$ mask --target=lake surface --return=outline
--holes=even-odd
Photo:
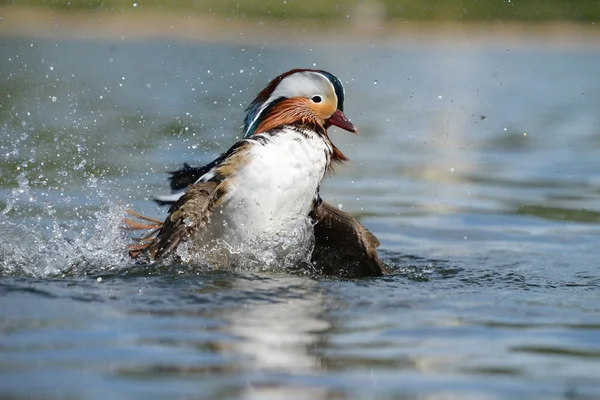
[[[134,41],[1,39],[0,48],[0,398],[89,399],[187,398],[200,399],[361,399],[365,398],[492,399],[502,398],[589,399],[600,396],[600,50],[497,46],[424,46],[404,44],[326,45],[292,47],[200,44],[157,39]],[[271,78],[293,67],[315,67],[335,73],[346,85],[346,113],[361,130],[359,137],[335,130],[330,136],[352,162],[338,168],[322,187],[322,197],[357,216],[381,240],[380,255],[395,272],[389,277],[354,280],[253,271],[205,271],[200,267],[136,267],[125,257],[127,240],[118,225],[128,206],[148,215],[164,216],[166,212],[148,199],[168,191],[166,171],[178,169],[185,160],[196,166],[208,162],[236,140],[246,106]]]

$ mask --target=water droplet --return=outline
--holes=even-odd
[[[442,95],[438,95],[438,97],[437,95],[438,99],[442,99]]]
[[[138,3],[133,3],[133,7],[135,8],[138,7]]]
[[[343,206],[343,204],[342,203],[338,203],[337,207],[338,207],[339,210],[342,210]]]
[[[374,84],[377,85],[378,84],[378,80],[374,80]]]
[[[51,99],[52,102],[57,102],[57,97],[56,96],[52,96]]]
[[[83,160],[76,166],[75,165],[75,170],[81,170],[86,165],[87,161],[85,159]]]

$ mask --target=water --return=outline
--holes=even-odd
[[[292,48],[180,43],[172,40],[120,41],[3,39],[0,43],[0,232],[0,396],[10,398],[226,398],[436,398],[485,399],[508,398],[600,398],[600,273],[599,269],[600,207],[600,81],[597,76],[598,49],[563,49],[497,46],[326,45]],[[346,113],[362,131],[358,137],[336,130],[331,137],[351,160],[323,184],[323,198],[358,216],[381,240],[380,255],[395,271],[390,277],[354,280],[247,271],[206,271],[201,268],[133,266],[126,257],[126,237],[117,227],[127,206],[149,215],[165,215],[148,198],[167,191],[166,171],[178,168],[183,161],[201,165],[234,142],[246,105],[269,79],[290,68],[314,65],[340,76],[347,90]]]

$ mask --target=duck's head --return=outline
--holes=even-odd
[[[260,133],[278,122],[266,123],[265,118],[269,115],[273,115],[272,111],[276,107],[280,109],[278,116],[292,118],[302,118],[301,109],[310,110],[318,119],[319,124],[326,129],[332,125],[337,126],[349,132],[358,133],[358,129],[346,118],[343,112],[344,102],[344,88],[339,79],[331,73],[322,70],[300,69],[293,69],[276,77],[262,90],[248,107],[243,129],[245,139],[255,134]],[[292,113],[294,109],[299,110],[297,114]],[[286,109],[291,111],[285,113]]]

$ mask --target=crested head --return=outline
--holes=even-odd
[[[343,86],[339,79],[329,72],[309,69],[293,69],[273,79],[257,96],[247,109],[247,113],[244,123],[244,137],[247,138],[264,130],[258,130],[259,126],[265,126],[264,119],[272,113],[272,109],[285,100],[297,99],[296,104],[300,106],[307,106],[312,109],[320,121],[322,126],[326,129],[331,125],[335,125],[352,132],[357,132],[356,128],[344,117],[343,112],[345,95]],[[286,107],[290,107],[293,103],[285,102]]]

